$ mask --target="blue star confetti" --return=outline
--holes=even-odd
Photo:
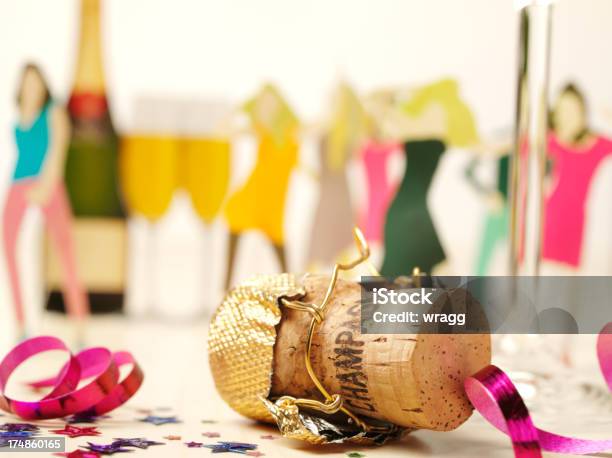
[[[154,416],[150,415],[143,419],[139,419],[139,421],[153,424],[157,426],[167,424],[173,424],[180,423],[180,421],[174,416],[162,417],[164,416]]]
[[[119,447],[131,447],[143,449],[147,449],[149,446],[162,445],[166,444],[162,442],[151,441],[144,438],[114,438],[112,445],[115,445]]]
[[[227,452],[235,453],[248,454],[248,452],[253,451],[257,449],[257,444],[244,443],[238,442],[226,442],[220,441],[216,444],[204,445],[204,447],[211,449],[211,453],[229,453]]]
[[[19,439],[30,438],[35,434],[34,432],[26,431],[2,431],[4,432],[0,432],[0,438],[3,439]]]

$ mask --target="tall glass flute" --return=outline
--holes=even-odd
[[[510,180],[511,186],[510,275],[517,278],[521,276],[521,282],[533,282],[531,288],[537,295],[539,284],[544,206],[544,184],[547,148],[549,102],[548,100],[552,18],[554,0],[520,0],[519,5],[519,49],[514,147]],[[570,349],[574,347],[574,354],[595,354],[594,343],[590,336],[576,336],[557,334],[542,335],[534,334],[494,336],[494,346],[497,363],[509,371],[531,410],[552,424],[555,419],[584,416],[592,424],[595,418],[608,418],[612,410],[612,402],[604,387],[597,384],[590,369],[586,374],[571,365]],[[517,279],[512,297],[517,307],[520,299]],[[603,410],[606,415],[598,415]]]

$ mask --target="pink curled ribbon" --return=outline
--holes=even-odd
[[[574,438],[555,434],[536,428],[521,396],[509,377],[500,369],[494,365],[490,365],[472,376],[466,379],[464,383],[467,395],[477,411],[490,423],[510,437],[516,458],[537,458],[542,456],[542,450],[559,453],[576,454],[580,455],[596,453],[612,450],[612,440],[591,440]],[[602,374],[612,392],[612,323],[608,323],[599,335],[597,345],[597,352]]]
[[[0,409],[18,416],[25,420],[60,418],[75,414],[85,414],[95,416],[104,414],[122,405],[138,391],[144,379],[144,374],[131,354],[127,352],[111,353],[108,349],[101,347],[90,348],[73,355],[61,340],[51,336],[42,336],[26,340],[12,349],[0,363]],[[30,383],[33,388],[51,387],[51,392],[38,401],[21,401],[9,398],[5,393],[8,381],[15,369],[31,357],[52,350],[66,351],[69,359],[56,376]],[[131,370],[121,378],[119,367],[131,365]],[[81,381],[90,381],[80,386]]]

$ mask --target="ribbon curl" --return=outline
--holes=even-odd
[[[75,414],[85,414],[95,416],[102,415],[122,405],[138,391],[144,379],[144,374],[132,355],[127,352],[111,353],[107,348],[97,347],[86,349],[74,355],[60,339],[48,336],[30,338],[13,348],[0,363],[0,409],[26,420],[33,420],[59,418]],[[15,369],[31,357],[52,350],[60,350],[68,353],[69,359],[56,376],[30,383],[33,388],[52,388],[48,395],[37,401],[19,401],[6,396],[5,391],[8,381]],[[128,374],[121,378],[119,368],[125,365],[133,366]],[[80,381],[93,379],[80,388]]]
[[[501,431],[507,434],[512,442],[515,458],[542,458],[542,450],[553,452],[583,455],[602,452],[612,450],[612,440],[589,440],[563,436],[548,432],[535,427],[528,410],[519,392],[506,373],[494,365],[490,365],[472,376],[466,379],[464,383],[467,395],[477,411],[490,423]],[[597,343],[597,354],[602,373],[612,392],[612,323],[608,323],[600,333]]]

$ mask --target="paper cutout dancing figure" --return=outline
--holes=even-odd
[[[387,111],[388,123],[398,139],[403,140],[407,163],[405,173],[396,195],[389,208],[386,219],[384,237],[385,254],[381,274],[388,276],[406,275],[410,273],[415,266],[423,271],[432,272],[434,267],[447,258],[440,242],[427,205],[427,197],[432,179],[440,159],[447,146],[467,146],[477,142],[478,138],[474,118],[467,105],[461,100],[456,82],[452,80],[443,80],[418,89],[401,109],[393,108]]]
[[[18,156],[3,215],[4,246],[14,305],[20,334],[25,335],[25,322],[23,308],[23,302],[16,256],[17,242],[24,213],[29,206],[40,206],[44,215],[47,229],[59,255],[64,273],[64,295],[68,311],[76,320],[82,320],[88,315],[89,309],[88,299],[78,277],[71,232],[71,210],[63,179],[65,161],[70,135],[70,122],[66,111],[53,101],[47,84],[39,68],[33,64],[27,64],[23,72],[17,98],[19,119],[15,127],[15,134]]]
[[[257,158],[255,166],[245,185],[228,199],[225,215],[230,231],[229,256],[226,280],[226,286],[230,285],[237,248],[240,235],[248,230],[261,230],[273,245],[283,272],[287,270],[285,253],[284,222],[285,202],[291,173],[297,164],[299,144],[298,140],[299,126],[298,120],[278,89],[268,83],[259,92],[244,108],[250,119],[251,126],[259,141]]]
[[[496,248],[501,241],[508,239],[509,227],[509,189],[508,185],[510,156],[507,152],[495,151],[497,168],[496,185],[492,188],[480,182],[475,175],[475,170],[482,158],[478,157],[471,160],[466,169],[466,177],[475,190],[486,199],[488,208],[484,224],[483,236],[477,257],[475,269],[476,275],[482,276],[487,273]]]
[[[360,213],[359,224],[364,236],[372,248],[382,244],[385,219],[387,211],[397,187],[388,174],[389,162],[393,154],[401,152],[401,145],[392,139],[386,138],[377,113],[380,104],[384,103],[377,93],[368,96],[365,101],[368,125],[368,139],[364,141],[358,155],[362,163],[366,180],[366,206]]]
[[[367,241],[372,244],[382,243],[383,238],[383,231],[386,214],[395,190],[388,175],[387,168],[391,156],[398,151],[401,146],[394,142],[379,142],[373,138],[366,142],[361,151],[361,157],[366,173],[367,199],[367,206],[360,219],[360,226]]]
[[[315,213],[308,258],[310,265],[321,263],[332,266],[337,257],[345,250],[353,246],[354,242],[352,232],[355,221],[347,174],[348,163],[359,147],[365,135],[367,122],[364,110],[356,93],[347,83],[343,83],[337,88],[332,104],[333,112],[320,146],[320,171],[319,175],[320,187],[319,197]]]
[[[551,171],[552,189],[546,199],[542,257],[546,260],[560,263],[573,269],[580,267],[585,221],[586,202],[593,177],[603,159],[612,153],[612,141],[593,131],[588,124],[587,104],[581,91],[574,84],[568,84],[563,88],[558,97],[551,116],[552,134],[549,138],[548,153],[552,167]]]

